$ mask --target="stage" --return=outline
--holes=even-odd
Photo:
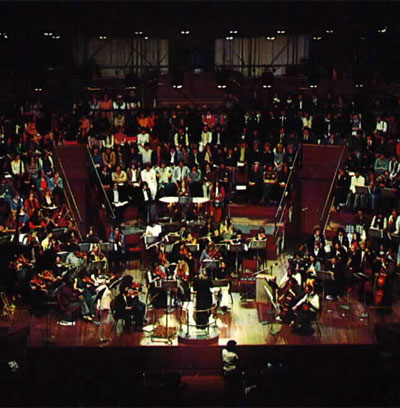
[[[293,333],[291,327],[277,323],[268,324],[266,312],[268,306],[264,304],[257,304],[255,300],[247,301],[241,301],[239,293],[233,293],[233,307],[225,313],[218,312],[216,324],[219,330],[219,337],[216,345],[225,345],[229,339],[235,339],[239,345],[374,345],[374,327],[376,323],[390,323],[400,321],[400,310],[396,307],[391,315],[381,316],[373,308],[365,310],[362,304],[353,299],[333,301],[325,300],[320,320],[320,334],[317,329],[312,336],[300,336]],[[108,311],[102,311],[102,326],[82,320],[77,320],[75,326],[62,326],[58,324],[59,316],[56,309],[50,308],[49,313],[38,316],[31,316],[29,310],[17,308],[15,327],[30,327],[30,335],[27,346],[35,348],[49,346],[44,340],[49,337],[52,339],[51,347],[125,347],[146,346],[150,347],[159,346],[178,346],[177,336],[173,335],[171,345],[162,338],[152,338],[153,328],[160,334],[165,333],[165,311],[161,309],[148,309],[147,314],[148,323],[142,332],[123,333],[122,323],[114,327],[114,320]],[[173,334],[179,329],[179,321],[180,309],[175,309],[168,317],[169,334]],[[9,326],[9,322],[2,320],[0,326]],[[369,317],[364,315],[365,311],[369,312]]]

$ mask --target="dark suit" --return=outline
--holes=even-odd
[[[143,325],[143,322],[145,314],[145,304],[139,300],[137,296],[133,297],[129,296],[125,296],[121,293],[115,298],[115,319],[124,319],[124,330],[129,331],[131,327],[132,323],[134,323],[135,327],[139,327]]]

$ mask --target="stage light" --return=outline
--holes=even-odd
[[[5,31],[4,33],[0,33],[0,37],[2,37],[4,39],[8,39],[8,35]]]
[[[312,39],[316,41],[318,41],[322,40],[322,36],[313,36]]]
[[[281,30],[277,30],[276,33],[279,34],[285,34],[286,32],[286,30],[285,30],[279,29]]]
[[[171,80],[171,84],[174,89],[182,89],[184,84],[184,73],[181,69],[177,68],[175,68],[171,71],[170,76]]]
[[[314,89],[318,87],[318,85],[316,84],[310,84],[309,87],[310,88]]]
[[[227,35],[226,40],[231,41],[235,38],[232,36],[228,36]]]
[[[272,35],[273,36],[267,36],[266,39],[270,41],[274,41],[276,38],[276,37]]]
[[[144,40],[148,40],[149,38],[150,37],[146,36],[145,35]]]
[[[190,33],[191,32],[187,30],[184,30],[180,31],[180,34],[183,35],[189,35]]]
[[[51,32],[45,32],[42,34],[46,37],[50,37],[54,34]]]
[[[134,34],[137,35],[143,35],[143,31],[135,31]]]
[[[387,31],[387,27],[386,26],[380,29],[378,29],[378,33],[386,33]]]
[[[62,37],[59,35],[53,35],[51,38],[55,40],[58,40]]]
[[[238,31],[236,30],[231,30],[230,29],[229,34],[238,34]]]
[[[274,75],[271,71],[267,70],[263,72],[260,78],[262,88],[267,89],[271,89],[274,81]]]
[[[225,71],[218,71],[216,74],[216,85],[218,89],[226,89],[227,87],[229,78],[228,77],[228,73]]]
[[[101,40],[105,40],[109,37],[105,36],[101,35],[103,36],[99,36],[99,39]]]
[[[41,92],[44,90],[42,88],[38,87],[33,89],[35,90],[33,91],[37,92]]]
[[[356,83],[355,86],[357,88],[363,88],[364,86],[364,84],[360,83]]]
[[[334,32],[334,30],[330,29],[328,29],[324,31],[328,34],[333,34]]]
[[[139,88],[140,84],[140,81],[138,76],[133,72],[128,72],[126,73],[125,74],[125,89],[135,89]]]

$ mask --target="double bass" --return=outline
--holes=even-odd
[[[388,275],[387,272],[386,266],[384,262],[382,262],[380,270],[376,278],[375,289],[375,304],[376,306],[380,306],[383,300],[385,292],[385,287]]]

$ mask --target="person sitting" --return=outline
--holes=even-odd
[[[306,285],[304,298],[303,296],[292,309],[295,313],[295,323],[294,330],[297,334],[306,335],[313,335],[313,330],[311,326],[313,320],[315,320],[320,309],[320,299],[317,293],[315,292],[313,284],[309,283],[311,284]]]
[[[79,309],[83,318],[87,320],[93,320],[89,315],[89,310],[88,306],[85,301],[80,295],[78,291],[74,289],[74,282],[69,276],[64,280],[64,284],[65,283],[61,289],[58,297],[58,301],[60,306],[64,312],[65,316],[64,320],[72,320],[72,310]]]
[[[129,333],[134,324],[134,331],[140,331],[142,326],[143,326],[145,313],[145,307],[144,303],[139,300],[138,296],[134,294],[133,290],[128,286],[123,286],[120,293],[115,300],[115,314],[114,316],[116,320],[120,319],[124,319],[124,332]]]

